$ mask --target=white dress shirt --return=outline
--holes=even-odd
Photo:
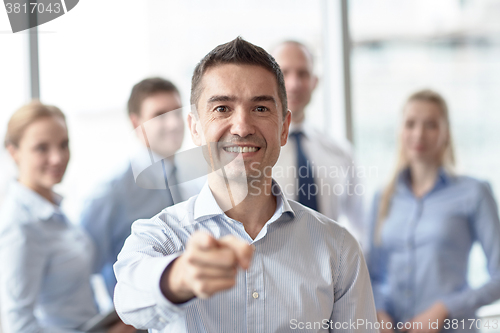
[[[319,212],[345,226],[358,240],[362,240],[364,236],[363,229],[363,205],[362,196],[363,188],[359,180],[352,155],[329,137],[315,129],[305,123],[297,124],[291,123],[289,134],[299,130],[304,134],[301,141],[303,150],[311,163],[314,178],[319,190],[317,197]],[[297,153],[296,141],[290,137],[287,144],[282,147],[279,159],[273,169],[273,176],[282,188],[288,198],[298,200]]]
[[[167,208],[153,218],[134,222],[131,235],[127,240],[114,266],[118,281],[115,292],[115,308],[124,322],[139,328],[147,328],[154,332],[223,332],[242,333],[287,332],[306,327],[314,327],[314,332],[379,332],[367,325],[376,323],[375,307],[368,272],[363,255],[357,242],[346,229],[324,216],[296,202],[287,200],[279,188],[273,191],[277,200],[277,206],[274,214],[254,240],[247,234],[242,223],[228,217],[220,208],[207,183],[199,195],[179,204]],[[236,286],[204,300],[196,298],[180,305],[175,305],[165,298],[160,289],[160,278],[167,266],[183,252],[190,235],[200,229],[218,238],[232,234],[254,245],[255,250],[250,269],[238,271]]]

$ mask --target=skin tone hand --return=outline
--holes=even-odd
[[[136,329],[132,326],[127,325],[120,321],[107,330],[107,333],[135,333],[136,331]]]
[[[448,316],[448,311],[446,307],[443,302],[436,302],[429,308],[412,319],[410,322],[421,322],[422,324],[421,328],[416,325],[410,329],[406,330],[406,329],[401,330],[401,332],[410,333],[436,333],[440,332],[443,326],[445,320]],[[438,329],[433,329],[429,327],[429,322],[432,323],[436,322],[438,320]]]
[[[391,322],[392,323],[393,323],[393,319],[392,318],[387,312],[383,311],[377,311],[377,317],[379,322],[382,326],[382,321],[383,323],[383,328],[381,325],[380,333],[394,333],[394,331],[391,327],[391,329],[387,328],[387,323]]]
[[[186,251],[173,262],[163,273],[160,284],[163,294],[173,303],[183,303],[195,297],[206,299],[216,293],[231,288],[236,284],[237,268],[248,269],[254,252],[254,247],[246,242],[234,236],[229,235],[217,240],[205,232],[194,232],[186,246]]]

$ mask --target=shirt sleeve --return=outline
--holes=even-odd
[[[2,265],[0,272],[2,323],[5,332],[57,332],[73,332],[75,331],[43,327],[41,326],[34,314],[36,302],[40,294],[41,286],[44,276],[44,271],[48,261],[48,254],[44,245],[43,234],[33,225],[12,225],[2,232],[0,239],[0,261]]]
[[[167,236],[169,230],[164,222],[158,216],[148,220],[139,220],[133,223],[132,232],[119,255],[114,267],[115,272],[118,282],[115,290],[114,301],[117,312],[124,322],[139,329],[152,329],[161,330],[169,323],[185,315],[186,307],[197,299],[179,305],[171,303],[163,294],[160,289],[160,283],[161,277],[166,268],[182,253],[183,246],[177,238]]]
[[[366,254],[367,258],[367,264],[372,285],[376,309],[383,311],[388,312],[388,298],[386,278],[387,274],[386,266],[387,260],[384,255],[384,251],[377,240],[377,231],[378,211],[380,203],[380,198],[381,194],[377,193],[374,197],[371,209],[367,218],[365,225],[366,230],[368,230],[366,239],[367,245],[367,250]]]
[[[478,203],[470,219],[473,238],[481,244],[487,259],[490,279],[486,284],[477,289],[468,289],[452,294],[443,300],[447,308],[451,318],[460,317],[494,301],[500,298],[500,224],[497,205],[490,187],[488,183],[481,183]]]
[[[357,241],[347,232],[345,232],[340,257],[337,276],[335,284],[334,301],[334,305],[330,321],[330,323],[336,323],[330,326],[330,331],[333,332],[378,332],[378,330],[374,327],[377,321],[372,290],[369,275],[364,257]]]

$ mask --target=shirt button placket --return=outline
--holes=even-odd
[[[247,332],[250,333],[265,332],[265,326],[264,299],[263,268],[262,257],[258,250],[258,245],[256,248],[251,266],[246,272],[247,286]]]
[[[412,317],[416,315],[415,310],[415,299],[416,295],[414,291],[415,285],[414,276],[413,272],[415,272],[416,260],[415,256],[416,254],[416,243],[415,245],[416,230],[422,211],[422,199],[415,199],[415,206],[410,222],[408,233],[408,241],[407,241],[409,261],[408,266],[408,270],[407,279],[408,283],[407,290],[407,311],[409,316]]]

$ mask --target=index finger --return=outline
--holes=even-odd
[[[187,244],[186,248],[192,247],[200,249],[198,250],[207,251],[216,248],[219,246],[217,240],[209,234],[207,232],[201,231],[195,231],[191,236]]]
[[[219,244],[226,246],[234,251],[236,255],[239,265],[244,269],[248,269],[250,265],[251,259],[252,259],[255,248],[254,246],[232,235],[228,235],[223,237],[218,240]]]

